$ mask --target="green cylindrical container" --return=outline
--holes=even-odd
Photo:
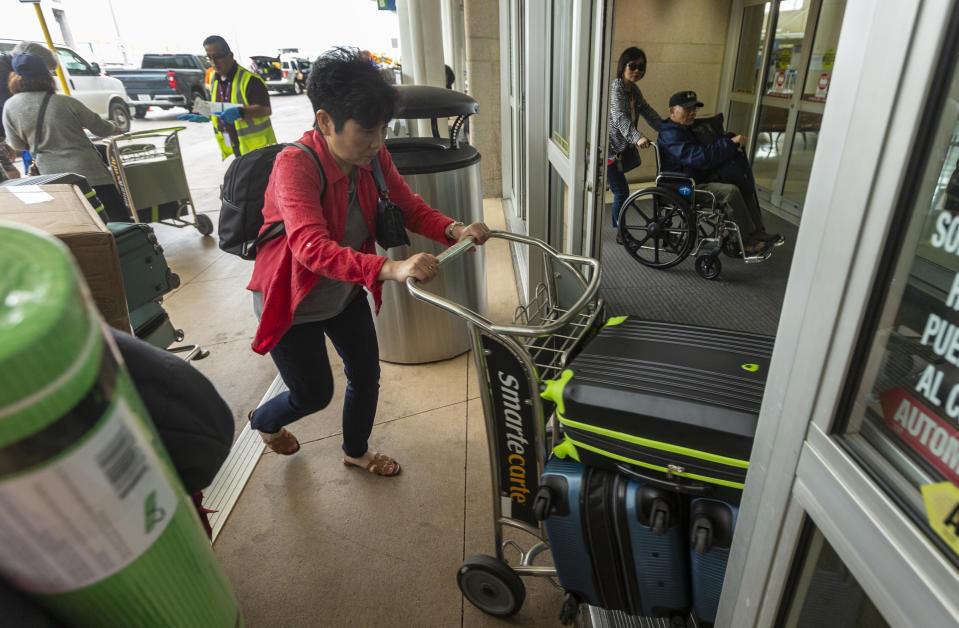
[[[69,624],[85,626],[182,626],[231,627],[243,625],[236,599],[160,440],[64,244],[38,231],[0,222],[0,575]]]

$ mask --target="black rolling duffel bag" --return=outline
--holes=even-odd
[[[568,366],[559,379],[548,382],[542,396],[554,402],[565,439],[554,451],[560,457],[570,456],[588,465],[618,470],[639,480],[690,495],[717,498],[738,505],[741,496],[773,346],[773,336],[617,316],[611,320]]]

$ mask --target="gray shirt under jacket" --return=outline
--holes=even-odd
[[[344,310],[362,289],[359,284],[341,281],[323,276],[298,305],[294,313],[292,325],[327,320],[336,316]],[[372,236],[365,222],[356,194],[356,171],[350,178],[348,193],[347,216],[342,246],[359,250],[365,241]],[[255,316],[259,319],[262,313],[263,295],[258,291],[253,291]]]
[[[84,127],[96,137],[105,137],[119,133],[119,127],[111,122],[105,121],[75,98],[60,94],[52,94],[45,113],[39,147],[34,147],[36,128],[41,104],[46,92],[24,92],[12,96],[5,104],[3,110],[3,124],[9,144],[17,151],[29,150],[35,159],[41,174],[74,173],[84,176],[91,186],[113,184],[113,179],[99,153],[85,134]]]

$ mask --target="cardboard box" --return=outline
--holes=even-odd
[[[95,302],[107,323],[120,330],[131,333],[120,263],[114,237],[97,216],[96,212],[78,189],[74,185],[55,184],[52,185],[0,187],[0,220],[15,222],[38,228],[62,240],[71,251],[88,285]]]

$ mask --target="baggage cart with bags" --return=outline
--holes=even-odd
[[[564,623],[574,620],[580,602],[640,621],[634,625],[685,626],[714,621],[774,339],[754,334],[622,317],[601,321],[602,300],[597,297],[600,272],[597,260],[561,254],[535,238],[495,231],[491,235],[541,249],[547,281],[539,285],[528,305],[518,309],[513,325],[496,325],[478,314],[423,290],[413,280],[406,282],[413,295],[468,320],[489,438],[493,489],[494,556],[470,556],[460,567],[457,581],[466,599],[485,612],[505,617],[518,611],[526,592],[520,576],[556,576],[567,594],[560,615]],[[528,550],[502,535],[505,528],[523,530],[535,539]],[[466,241],[440,256],[441,267],[469,246]],[[548,550],[556,567],[533,565],[536,557]],[[507,564],[505,549],[515,550],[520,558]]]
[[[136,222],[157,222],[179,228],[193,226],[204,236],[213,234],[213,222],[208,216],[196,212],[186,177],[178,135],[184,126],[133,132],[111,137],[105,140],[108,165],[120,193]]]

